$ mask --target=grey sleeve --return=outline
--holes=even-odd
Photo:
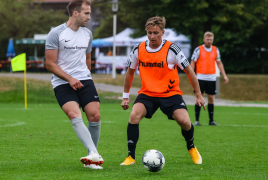
[[[46,40],[45,48],[46,50],[49,49],[59,49],[59,35],[57,31],[53,29],[48,33]]]
[[[90,41],[89,39],[88,49],[87,47],[86,53],[90,53],[92,50],[92,44],[93,36],[91,31],[89,31]]]

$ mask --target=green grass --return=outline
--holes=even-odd
[[[0,103],[24,103],[24,82],[23,78],[5,77],[0,77]],[[51,83],[52,82],[33,79],[28,79],[27,82],[27,102],[30,103],[57,103]],[[98,90],[98,94],[100,98],[101,103],[120,103],[122,100],[118,98],[122,97],[122,93],[113,93],[105,91],[102,91]],[[131,96],[133,100],[129,103],[133,103],[136,96]]]
[[[228,74],[229,83],[225,85],[223,76],[221,76],[220,83],[220,98],[229,100],[242,101],[248,101],[259,102],[264,103],[268,101],[268,75],[232,75]],[[109,74],[93,74],[93,78],[95,82],[99,83],[103,83],[116,85],[123,86],[124,82],[125,75],[117,75],[115,80],[111,78],[113,77]],[[192,87],[186,75],[184,74],[179,74],[180,82],[180,87],[184,94],[190,95],[194,95]],[[141,81],[139,75],[135,75],[133,82],[132,87],[141,88]]]
[[[173,121],[168,120],[162,112],[158,110],[151,120],[147,119],[142,120],[140,124],[140,138],[136,152],[136,165],[124,166],[119,165],[127,155],[126,131],[130,110],[124,111],[120,108],[120,103],[107,104],[101,103],[101,134],[98,149],[104,159],[103,170],[84,169],[78,158],[86,155],[86,150],[76,136],[68,119],[56,103],[30,103],[25,111],[23,103],[0,103],[0,179],[6,180],[33,179],[205,179],[267,179],[268,173],[267,153],[268,149],[267,143],[268,115],[267,108],[227,107],[215,107],[215,119],[220,126],[214,127],[205,125],[195,128],[195,143],[203,159],[203,165],[194,165],[186,149],[185,144],[178,125]],[[166,160],[166,164],[162,170],[156,173],[148,172],[143,166],[141,160],[143,153],[149,149],[156,149],[162,152]],[[207,112],[202,111],[200,124],[208,124]],[[189,113],[193,123],[194,117],[194,106],[188,106]],[[83,115],[86,124],[86,119]]]
[[[268,113],[267,108],[229,107],[215,107],[215,120],[221,126],[213,127],[205,125],[195,128],[195,143],[203,158],[203,165],[194,165],[186,149],[184,140],[181,134],[179,126],[173,121],[168,120],[162,112],[158,110],[151,120],[147,119],[142,120],[140,124],[140,139],[136,150],[137,164],[125,167],[119,165],[127,155],[126,131],[130,110],[124,111],[120,106],[121,100],[117,98],[122,94],[98,91],[101,103],[101,112],[102,130],[98,150],[104,159],[103,170],[84,169],[78,158],[86,155],[86,150],[75,134],[67,117],[62,111],[56,101],[50,82],[28,79],[27,83],[28,93],[28,110],[24,109],[23,78],[0,77],[0,180],[35,179],[163,179],[267,179],[268,173],[267,154],[268,150],[266,137],[268,128]],[[150,149],[157,149],[163,153],[166,160],[165,167],[160,172],[150,173],[143,168],[141,161],[143,153]],[[200,124],[208,124],[207,112],[202,111]],[[194,106],[188,106],[190,118],[194,122]],[[132,104],[136,96],[131,96]],[[87,125],[85,114],[84,121]]]

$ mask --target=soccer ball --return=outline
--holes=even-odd
[[[143,156],[142,161],[144,168],[151,172],[157,172],[161,170],[164,166],[165,162],[165,159],[163,155],[160,151],[152,149],[147,151],[146,151]]]

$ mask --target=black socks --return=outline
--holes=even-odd
[[[128,146],[129,154],[134,160],[135,158],[135,151],[137,142],[139,138],[139,124],[130,124],[129,122],[127,129]]]
[[[194,128],[192,124],[191,125],[191,129],[187,131],[183,130],[183,129],[181,130],[182,134],[185,139],[185,140],[187,143],[187,149],[190,150],[190,149],[195,147],[193,142],[194,138]]]
[[[210,122],[211,122],[215,119],[213,119],[214,111],[214,104],[208,104],[207,108],[208,106],[209,121]],[[195,115],[196,121],[199,121],[199,119],[201,107],[197,105],[195,105]]]
[[[214,108],[214,104],[208,104],[208,107],[209,119],[211,123],[213,120]]]
[[[201,108],[199,105],[195,105],[195,115],[196,121],[199,121],[200,112]]]

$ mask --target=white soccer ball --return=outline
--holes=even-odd
[[[152,149],[147,151],[146,151],[143,156],[142,161],[143,165],[148,171],[153,172],[157,172],[161,170],[164,166],[165,162],[165,159],[163,155],[160,151]]]

